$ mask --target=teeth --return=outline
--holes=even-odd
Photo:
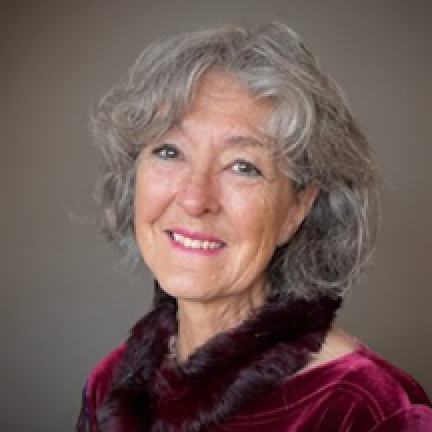
[[[175,241],[190,249],[201,249],[205,250],[212,249],[217,249],[222,247],[222,243],[218,242],[208,241],[201,241],[197,239],[192,239],[181,235],[177,233],[172,233],[172,236]]]

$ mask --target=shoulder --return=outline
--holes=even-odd
[[[348,425],[355,431],[371,430],[375,432],[394,431],[432,431],[432,413],[429,400],[421,387],[412,377],[391,364],[368,348],[365,344],[358,342],[355,349],[320,365],[306,372],[303,378],[306,387],[315,397],[311,399],[319,408],[319,412],[326,412],[327,422]],[[286,386],[292,385],[287,381]],[[421,429],[416,425],[422,424]],[[337,430],[335,425],[333,430]]]
[[[432,431],[432,413],[427,396],[413,378],[398,369],[376,354],[361,342],[356,342],[353,351],[346,347],[337,352],[328,353],[326,361],[320,360],[309,368],[283,382],[279,389],[264,398],[249,411],[236,419],[236,425],[247,427],[264,425],[270,430],[286,432],[290,431],[321,430],[361,432],[367,431],[379,432]]]
[[[396,367],[371,350],[364,344],[358,341],[358,346],[354,352],[335,360],[333,365],[329,363],[329,370],[334,373],[334,384],[339,387],[348,389],[354,395],[365,398],[373,405],[380,406],[382,411],[386,411],[408,406],[415,404],[430,404],[428,398],[419,384],[409,375]]]
[[[86,397],[92,401],[92,405],[97,406],[102,402],[108,391],[112,381],[114,373],[118,364],[119,364],[126,350],[126,344],[122,344],[99,362],[89,375],[86,382]]]
[[[316,361],[312,363],[311,370],[317,368],[316,379],[319,377],[325,379],[329,385],[333,385],[338,388],[346,388],[349,393],[359,396],[369,397],[379,403],[381,399],[387,403],[393,398],[398,403],[429,403],[428,398],[420,386],[412,377],[396,367],[374,352],[365,344],[355,339],[338,329],[334,329],[330,332]]]
[[[113,379],[116,368],[118,366],[126,351],[126,344],[122,344],[99,362],[89,375],[86,381],[83,393],[82,405],[77,425],[77,430],[84,431],[94,423],[95,419],[95,413],[97,409],[102,403],[108,393],[110,387]]]

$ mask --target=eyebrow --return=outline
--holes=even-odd
[[[256,147],[265,149],[269,149],[270,143],[263,140],[260,140],[252,136],[233,135],[228,137],[224,142],[226,147],[230,146],[247,148],[248,147]],[[174,125],[173,129],[178,128],[182,133],[186,133],[181,122],[179,122]]]
[[[253,147],[268,148],[269,144],[257,139],[253,137],[237,136],[234,136],[230,137],[225,141],[227,145],[231,146],[242,147]]]

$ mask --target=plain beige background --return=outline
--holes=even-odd
[[[156,38],[222,22],[254,24],[276,18],[294,27],[317,54],[322,64],[344,88],[353,109],[373,142],[387,184],[382,233],[371,273],[349,295],[340,320],[344,327],[398,366],[411,373],[432,396],[432,341],[432,315],[430,282],[432,278],[432,195],[431,90],[432,2],[428,0],[383,1],[233,0],[156,0],[10,1],[0,1],[1,86],[0,211],[1,248],[0,267],[1,295],[0,430],[40,432],[72,430],[79,407],[81,389],[86,376],[95,363],[124,339],[130,326],[146,311],[150,292],[150,282],[134,282],[114,270],[119,255],[90,227],[70,221],[66,208],[79,213],[95,177],[95,161],[87,126],[89,105],[121,76],[147,43]]]

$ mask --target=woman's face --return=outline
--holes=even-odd
[[[238,296],[263,294],[266,286],[265,270],[277,246],[286,242],[295,231],[307,213],[316,191],[307,189],[300,195],[296,193],[290,180],[279,172],[271,152],[271,144],[263,133],[272,108],[268,101],[257,101],[231,77],[221,72],[212,71],[206,73],[200,81],[189,110],[178,124],[143,149],[138,167],[135,202],[135,228],[137,241],[144,259],[163,289],[177,299],[203,302],[216,301]]]

